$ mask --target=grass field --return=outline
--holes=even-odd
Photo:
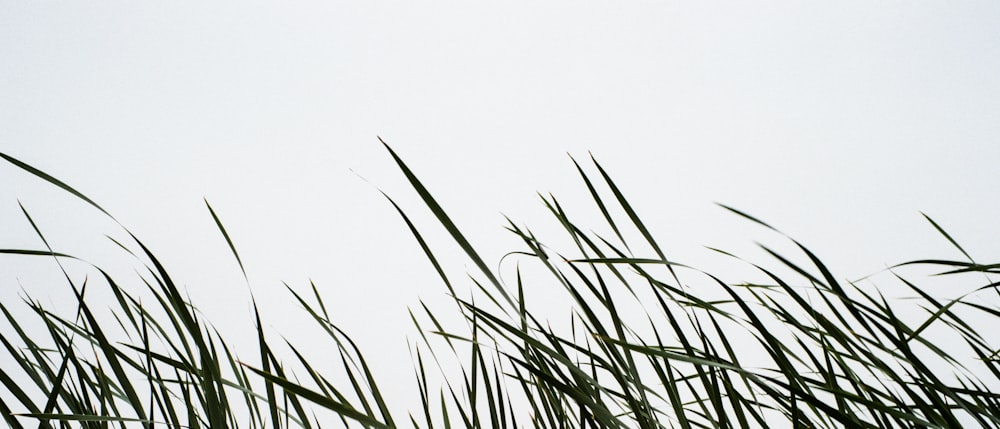
[[[349,335],[333,323],[317,290],[288,290],[339,353],[334,363],[309,361],[294,345],[272,337],[257,319],[257,350],[236,350],[205,321],[156,257],[135,235],[121,243],[146,269],[132,278],[115,278],[97,266],[86,282],[66,274],[66,286],[78,297],[75,308],[45,308],[36,300],[0,303],[6,320],[0,335],[10,363],[0,373],[0,411],[9,427],[157,427],[186,428],[331,427],[752,428],[761,427],[828,428],[1000,427],[1000,365],[995,331],[1000,319],[999,264],[978,263],[930,217],[927,223],[967,259],[908,261],[894,266],[886,273],[910,298],[887,298],[874,287],[840,278],[804,245],[786,237],[796,254],[763,249],[772,257],[765,265],[719,251],[748,266],[756,274],[742,282],[725,281],[711,270],[670,261],[609,174],[597,163],[576,166],[609,235],[592,233],[592,225],[578,225],[553,196],[543,201],[574,247],[553,250],[527,228],[511,222],[505,227],[524,244],[510,253],[519,259],[515,281],[502,281],[492,261],[485,261],[401,158],[385,147],[426,207],[464,253],[470,274],[452,279],[408,213],[387,196],[438,275],[453,305],[440,309],[414,302],[412,317],[417,338],[412,357],[398,363],[413,367],[420,408],[407,410],[385,400],[380,379]],[[2,153],[7,168],[19,168],[84,201],[110,217],[102,207],[66,183]],[[565,296],[566,314],[549,314],[558,306],[529,300],[528,288],[553,288]],[[0,250],[5,258],[74,258],[50,248]],[[242,269],[238,249],[210,205],[208,210]],[[949,285],[947,295],[923,285],[928,271]],[[87,293],[96,289],[109,291],[114,302],[90,302]],[[9,307],[27,304],[36,320],[14,317]],[[722,205],[733,214],[782,234],[749,214]],[[110,305],[114,319],[110,322],[96,314]]]

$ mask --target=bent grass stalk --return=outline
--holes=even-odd
[[[76,298],[75,314],[67,318],[29,298],[24,300],[43,327],[45,339],[0,303],[8,329],[0,330],[0,341],[14,364],[0,370],[0,413],[9,427],[164,427],[175,428],[392,427],[683,428],[830,427],[1000,427],[1000,367],[997,347],[983,333],[1000,319],[1000,284],[993,280],[1000,264],[978,264],[939,224],[924,216],[968,261],[928,259],[903,263],[890,268],[894,278],[914,293],[914,300],[889,300],[875,289],[839,280],[810,249],[786,236],[800,253],[791,257],[761,246],[775,261],[768,267],[716,250],[755,269],[764,281],[736,283],[669,259],[606,170],[593,159],[594,177],[573,159],[574,166],[614,236],[604,237],[574,222],[553,196],[541,200],[576,247],[557,251],[509,219],[507,227],[525,246],[509,253],[518,259],[515,286],[504,284],[403,160],[385,144],[395,163],[440,224],[476,269],[467,299],[462,297],[421,232],[402,207],[385,194],[442,280],[465,325],[445,326],[440,312],[424,304],[409,313],[420,338],[411,348],[420,409],[405,413],[388,403],[357,344],[331,320],[315,284],[309,297],[288,286],[289,293],[335,346],[341,372],[327,375],[292,344],[277,345],[265,333],[254,302],[259,361],[239,361],[225,340],[199,316],[153,253],[123,226],[131,242],[118,244],[146,266],[138,278],[125,285],[95,265],[96,278],[79,283],[63,272]],[[914,266],[939,268],[941,275],[959,282],[959,274],[977,272],[985,276],[977,288],[944,300],[900,274]],[[545,308],[526,299],[526,286],[561,288],[571,306],[568,326],[550,324]],[[67,184],[8,155],[0,154],[5,161],[73,195],[110,217],[102,207]],[[27,210],[21,208],[46,249],[0,249],[8,257],[41,257],[80,261],[52,249]],[[97,287],[110,289],[115,325],[98,319],[85,291]],[[206,206],[246,279],[243,263],[219,216],[206,201]],[[919,324],[905,322],[897,309],[904,304],[926,312]],[[939,347],[939,334],[961,339],[968,348]],[[782,235],[767,224],[735,208],[722,208]],[[524,279],[521,266],[541,268]],[[432,382],[434,367],[444,382]],[[631,230],[642,240],[628,241]]]

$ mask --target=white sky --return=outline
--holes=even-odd
[[[535,192],[551,192],[603,231],[566,153],[585,161],[590,150],[614,176],[672,257],[702,265],[718,260],[701,245],[719,246],[764,261],[752,242],[775,238],[710,204],[717,200],[758,216],[809,245],[845,278],[855,278],[917,256],[959,258],[919,215],[922,210],[938,220],[974,255],[990,262],[1000,251],[996,186],[1000,179],[1000,3],[991,1],[685,2],[313,2],[0,2],[0,150],[59,177],[105,206],[159,254],[210,320],[229,333],[251,326],[246,288],[201,199],[209,198],[244,256],[254,291],[278,331],[289,333],[280,308],[293,308],[281,280],[303,290],[312,277],[328,298],[336,319],[374,353],[397,354],[375,362],[384,376],[410,378],[405,336],[415,337],[404,308],[445,292],[400,219],[376,191],[351,169],[399,199],[446,256],[455,249],[419,203],[375,136],[392,144],[493,263],[518,242],[502,230],[501,212],[541,230],[554,231]],[[0,165],[0,248],[42,248],[16,204],[20,198],[56,248],[101,263],[116,265],[122,256],[102,234],[122,237],[112,224],[66,195],[12,167]],[[67,293],[50,263],[0,257],[0,298],[9,303],[22,287],[35,297],[56,302]],[[467,269],[453,252],[451,271]]]

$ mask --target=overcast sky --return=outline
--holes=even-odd
[[[519,243],[502,229],[503,214],[543,231],[556,231],[535,192],[552,192],[598,231],[605,231],[566,153],[586,162],[591,152],[614,177],[671,256],[686,263],[712,264],[718,259],[701,246],[723,247],[765,262],[752,242],[775,238],[712,204],[715,200],[749,212],[808,244],[844,278],[857,278],[904,260],[920,257],[960,257],[919,215],[920,210],[935,218],[975,256],[992,263],[1000,252],[1000,171],[1000,4],[994,1],[678,2],[342,2],[326,1],[281,2],[0,2],[0,149],[67,182],[100,203],[159,254],[210,320],[229,332],[252,326],[247,289],[201,198],[210,200],[245,259],[254,294],[268,302],[274,329],[287,331],[280,308],[289,299],[280,282],[302,289],[315,280],[341,323],[374,350],[406,353],[406,335],[414,335],[404,308],[445,292],[408,231],[377,188],[397,198],[449,260],[449,270],[462,273],[467,268],[376,139],[379,135],[399,152],[492,263]],[[71,197],[10,166],[0,166],[0,248],[42,248],[17,205],[20,199],[56,249],[114,267],[124,256],[104,235],[123,237],[115,225]],[[37,298],[60,303],[66,292],[52,263],[0,257],[0,300],[12,301],[22,288]],[[397,355],[377,368],[388,376],[410,377],[409,362]]]

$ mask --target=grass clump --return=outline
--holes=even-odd
[[[0,336],[11,363],[0,370],[0,413],[9,427],[80,427],[260,428],[344,426],[350,427],[727,428],[786,427],[805,428],[1000,427],[999,353],[986,332],[1000,320],[996,275],[1000,264],[978,264],[934,221],[927,219],[968,261],[925,259],[898,264],[889,271],[914,299],[891,301],[875,289],[839,279],[806,247],[789,238],[798,255],[788,256],[764,247],[773,258],[772,266],[749,263],[759,280],[736,282],[669,260],[611,177],[595,160],[596,175],[573,163],[613,235],[603,236],[575,223],[553,196],[542,201],[575,246],[560,251],[549,248],[528,229],[511,222],[505,227],[524,244],[510,253],[519,260],[514,282],[508,285],[487,264],[403,160],[385,146],[413,188],[476,269],[469,277],[471,292],[462,294],[405,210],[387,196],[443,282],[455,306],[440,311],[422,303],[412,317],[421,338],[412,348],[419,408],[407,412],[388,404],[360,348],[333,323],[315,286],[305,293],[289,288],[290,294],[334,345],[339,370],[332,374],[290,344],[275,343],[255,319],[258,346],[253,360],[239,360],[226,341],[200,317],[153,253],[132,232],[123,247],[146,267],[135,279],[123,284],[97,266],[93,280],[65,279],[76,298],[75,312],[53,311],[30,299],[24,301],[44,328],[41,336],[0,303],[7,324]],[[901,274],[914,267],[930,267],[961,285],[975,278],[966,293],[945,300]],[[527,287],[556,287],[565,294],[570,310],[562,325],[550,319],[551,304],[531,302]],[[12,157],[0,154],[7,162],[74,195],[110,217],[102,207],[68,185]],[[97,287],[111,291],[114,324],[98,318],[86,292]],[[35,227],[45,249],[1,249],[9,257],[53,257],[61,261],[74,258],[49,248],[41,229]],[[242,261],[216,212],[207,208],[242,269]],[[724,209],[770,229],[766,223],[725,205]],[[444,311],[454,311],[465,323],[447,324]],[[922,310],[917,320],[900,306]]]

